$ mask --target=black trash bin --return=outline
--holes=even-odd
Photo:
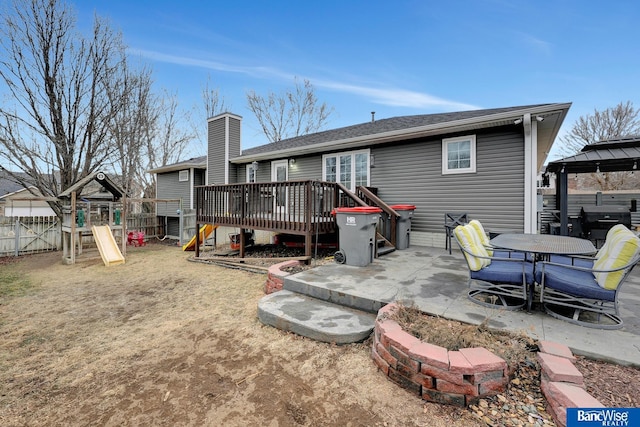
[[[413,213],[416,208],[414,205],[402,204],[392,205],[391,208],[395,210],[400,216],[396,225],[396,249],[401,250],[409,248],[410,244],[411,220]]]
[[[336,216],[336,220],[339,230],[339,250],[335,255],[335,262],[342,263],[353,266],[365,266],[372,262],[375,255],[376,229],[382,210],[375,207],[356,207],[352,208],[336,208],[334,212]]]

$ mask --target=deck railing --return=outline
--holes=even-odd
[[[383,212],[377,228],[378,232],[390,243],[395,247],[397,244],[397,222],[399,218],[399,214],[390,206],[377,196],[374,189],[361,186],[356,187],[356,196],[370,206],[374,206],[380,208]]]
[[[312,235],[332,233],[338,230],[332,211],[335,207],[363,205],[367,205],[339,183],[307,180],[303,181],[269,182],[203,186],[196,186],[196,221],[198,225],[207,223],[244,229],[259,229],[306,236],[307,250],[309,254]]]

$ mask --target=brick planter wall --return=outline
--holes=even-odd
[[[500,393],[505,390],[509,380],[509,371],[506,361],[484,348],[467,348],[456,351],[450,351],[442,347],[424,342],[404,331],[398,323],[390,319],[389,315],[397,308],[397,304],[390,304],[379,310],[375,324],[372,357],[377,366],[389,379],[427,401],[462,406],[467,406],[482,398]]]
[[[378,368],[394,382],[427,401],[462,406],[467,406],[481,398],[494,395],[505,391],[510,373],[506,361],[484,348],[471,348],[450,351],[442,347],[423,342],[404,331],[396,321],[390,319],[389,315],[398,308],[396,304],[389,304],[379,310],[375,325],[372,349],[372,357]],[[566,408],[581,407],[603,407],[602,403],[586,392],[583,376],[574,365],[575,357],[567,346],[548,341],[540,341],[538,357],[541,368],[541,390],[547,401],[547,408],[557,425],[566,427]]]
[[[583,376],[574,365],[575,358],[567,346],[547,341],[540,341],[538,357],[541,367],[541,390],[547,401],[547,409],[558,426],[566,426],[566,408],[588,408],[603,407],[602,403],[586,392]]]
[[[281,270],[282,268],[289,267],[297,266],[303,263],[299,261],[292,260],[290,261],[286,261],[270,266],[268,270],[267,277],[264,290],[266,295],[283,289],[284,282],[284,278],[290,274],[290,273]]]

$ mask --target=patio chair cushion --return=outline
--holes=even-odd
[[[610,270],[617,269],[626,265],[640,253],[640,239],[634,235],[630,230],[618,232],[614,235],[607,251],[603,256],[595,261],[593,268],[596,270]],[[616,290],[625,273],[625,269],[621,270],[606,272],[598,272],[594,273],[597,283],[605,289],[612,290]]]
[[[470,278],[493,283],[504,283],[523,284],[523,265],[526,283],[533,283],[533,267],[532,263],[510,261],[502,261],[494,258],[491,263],[491,264],[478,271],[470,271]]]
[[[489,238],[482,225],[479,221],[474,219],[469,222],[468,225],[472,226],[473,230],[475,231],[479,241],[485,248],[489,256],[493,256],[493,251],[490,246]]]
[[[607,255],[610,249],[617,240],[617,237],[623,236],[625,232],[629,232],[626,226],[622,224],[617,224],[609,229],[608,233],[607,231],[605,242],[598,252],[595,257],[597,259],[601,258]]]
[[[471,271],[477,271],[489,265],[491,261],[486,249],[479,240],[474,228],[468,224],[466,225],[458,225],[454,230],[454,235],[461,246],[464,250],[463,252]]]
[[[578,297],[609,301],[615,301],[615,290],[608,290],[601,287],[596,280],[593,274],[589,271],[577,270],[560,266],[552,265],[544,265],[544,286]],[[541,281],[542,272],[537,272],[537,281]]]
[[[571,265],[583,268],[593,268],[595,258],[589,258],[574,256],[565,255],[561,255],[551,254],[549,260],[550,262],[555,263],[567,265]]]

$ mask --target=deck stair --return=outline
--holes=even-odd
[[[377,245],[376,250],[376,258],[390,253],[396,250],[396,247],[379,233],[376,233],[376,241]]]

